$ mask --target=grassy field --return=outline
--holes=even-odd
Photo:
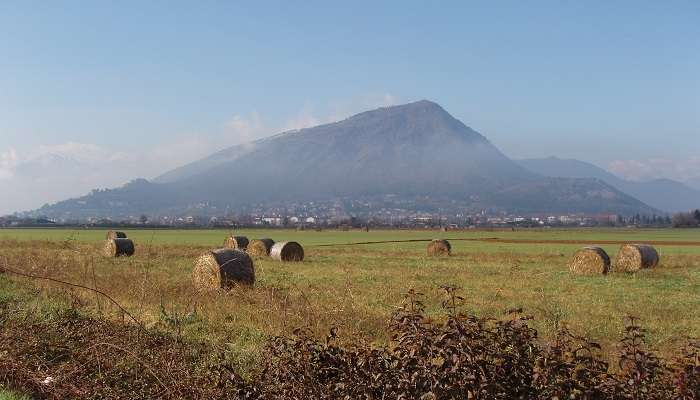
[[[29,397],[4,389],[0,386],[0,400],[29,400]]]
[[[585,277],[570,275],[565,263],[581,244],[545,243],[552,240],[611,241],[700,241],[699,230],[632,230],[612,229],[485,231],[348,231],[243,230],[235,232],[252,238],[271,237],[277,241],[296,240],[306,248],[306,260],[301,263],[282,263],[266,258],[255,258],[257,282],[253,289],[239,288],[225,294],[199,294],[191,287],[191,266],[198,255],[221,244],[228,231],[220,230],[128,230],[138,249],[132,258],[107,259],[99,256],[105,230],[0,229],[0,266],[92,287],[107,293],[147,326],[156,326],[188,338],[228,343],[230,356],[240,361],[242,368],[255,363],[261,346],[269,335],[289,334],[295,327],[308,326],[320,336],[336,325],[346,340],[364,339],[380,342],[387,341],[385,322],[410,288],[423,293],[429,315],[440,318],[441,284],[456,285],[465,299],[464,311],[502,319],[507,308],[522,307],[535,318],[533,323],[545,340],[563,324],[608,346],[622,335],[624,315],[637,315],[650,334],[651,346],[667,354],[688,336],[700,337],[700,246],[657,245],[662,261],[658,268],[631,274]],[[45,281],[30,280],[7,274],[0,276],[0,295],[17,297],[26,302],[78,308],[106,318],[122,319],[126,318],[108,299],[89,291]],[[452,239],[453,255],[448,258],[430,258],[425,255],[426,243],[390,243],[348,246],[322,246],[318,245],[390,240],[429,239],[436,237]],[[525,239],[543,243],[510,243],[458,240],[480,238]],[[619,245],[605,243],[604,247],[613,258]]]
[[[589,240],[593,243],[602,240],[641,241],[700,241],[700,231],[692,229],[622,229],[616,228],[604,229],[588,228],[586,229],[520,229],[513,231],[508,229],[480,230],[468,230],[441,232],[433,230],[373,230],[366,232],[356,230],[348,231],[332,230],[316,231],[312,230],[298,231],[294,230],[252,229],[237,229],[236,233],[251,238],[272,237],[279,241],[296,240],[307,246],[367,241],[445,238],[486,238],[556,240],[566,240],[570,239]],[[130,237],[142,244],[179,244],[215,246],[221,244],[228,230],[218,229],[132,229],[128,231]],[[0,239],[62,241],[70,238],[83,242],[99,242],[104,240],[106,229],[65,229],[25,228],[13,229],[0,229]],[[700,254],[700,246],[690,250],[695,254]],[[488,247],[485,251],[499,250],[498,248]]]

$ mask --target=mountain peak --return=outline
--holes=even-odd
[[[358,132],[373,132],[392,137],[398,140],[407,140],[417,144],[422,141],[442,142],[461,141],[468,142],[489,143],[486,138],[460,121],[455,118],[438,104],[427,99],[414,102],[379,108],[357,114],[335,124],[343,124],[346,129]]]
[[[393,114],[399,114],[422,113],[423,115],[432,113],[450,116],[451,115],[438,104],[429,100],[424,99],[418,101],[402,104],[387,106],[364,112],[356,115],[361,115],[370,113]]]
[[[418,108],[427,109],[431,109],[444,111],[444,109],[437,103],[426,99],[422,99],[414,102],[406,103],[401,105],[397,105],[394,107]]]

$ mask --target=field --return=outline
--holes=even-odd
[[[306,256],[304,263],[282,263],[266,258],[255,258],[257,282],[253,289],[238,288],[227,294],[198,294],[191,286],[191,267],[196,256],[219,245],[228,232],[221,230],[128,230],[138,247],[134,258],[104,259],[99,254],[105,230],[25,229],[0,229],[0,263],[9,268],[96,288],[109,295],[145,325],[169,329],[184,337],[230,344],[232,355],[239,359],[243,370],[257,361],[259,348],[268,336],[290,334],[295,327],[309,327],[320,336],[337,326],[345,338],[362,338],[383,343],[388,340],[384,325],[410,288],[424,294],[428,314],[440,318],[440,285],[454,285],[466,299],[463,310],[476,315],[503,318],[507,309],[521,307],[534,318],[533,325],[545,339],[564,324],[577,333],[610,345],[623,334],[623,316],[635,314],[649,331],[650,345],[666,353],[689,336],[700,337],[700,234],[693,230],[626,230],[614,229],[487,231],[336,231],[242,230],[236,233],[252,238],[271,237],[277,241],[294,240],[305,246]],[[658,268],[633,274],[613,274],[591,277],[571,276],[565,266],[569,257],[581,244],[562,243],[558,241],[604,242],[621,241],[681,242],[674,245],[657,245],[662,261]],[[95,293],[51,282],[25,279],[7,274],[1,278],[1,291],[37,301],[65,306],[78,305],[85,311],[108,318],[125,318],[115,305]],[[425,255],[426,242],[341,245],[355,242],[424,239],[435,237],[452,238],[453,255],[448,258],[430,258]],[[618,244],[602,244],[613,258]],[[517,243],[518,239],[541,243]],[[495,242],[495,238],[513,243]]]
[[[235,233],[253,238],[271,237],[277,241],[294,240],[304,245],[306,257],[302,263],[282,263],[266,257],[255,257],[256,283],[253,288],[237,287],[228,292],[198,293],[192,286],[191,272],[194,260],[204,252],[220,246],[228,230],[127,230],[137,247],[134,257],[106,258],[100,255],[106,230],[88,229],[5,229],[0,231],[0,276],[0,316],[10,328],[0,331],[0,342],[18,355],[0,360],[0,370],[12,378],[3,384],[42,397],[57,390],[40,382],[46,378],[36,368],[59,371],[63,397],[93,391],[98,398],[114,390],[122,394],[134,390],[131,398],[154,396],[153,385],[163,383],[157,377],[175,365],[181,379],[163,387],[171,391],[167,398],[199,396],[215,383],[197,381],[198,371],[210,370],[210,351],[200,352],[199,344],[219,350],[238,375],[260,381],[261,389],[302,377],[310,382],[297,388],[303,392],[316,386],[317,378],[300,370],[267,383],[257,374],[269,355],[265,347],[274,336],[290,337],[297,328],[306,328],[320,341],[333,329],[341,346],[354,346],[360,343],[380,346],[390,343],[389,319],[404,302],[410,289],[419,293],[429,321],[446,321],[443,285],[454,286],[464,299],[459,309],[469,314],[501,320],[513,318],[507,310],[522,308],[540,343],[550,342],[563,327],[602,344],[602,356],[616,369],[620,338],[625,334],[625,316],[636,316],[647,331],[647,345],[670,360],[690,338],[700,338],[700,235],[697,230],[578,229],[433,231],[425,230],[344,231],[242,230]],[[654,242],[662,258],[659,267],[633,274],[611,273],[606,276],[571,276],[566,265],[571,254],[585,244],[600,244],[613,258],[621,242]],[[426,256],[426,240],[438,237],[450,239],[453,256],[439,258]],[[139,325],[154,333],[150,340],[130,331]],[[143,381],[145,371],[158,370],[156,382]],[[133,374],[133,382],[121,389],[121,374]],[[114,375],[101,374],[100,369],[114,364]],[[141,360],[137,366],[122,354]],[[293,365],[300,365],[295,356],[290,355]],[[162,349],[151,353],[151,345]]]

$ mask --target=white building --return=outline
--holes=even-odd
[[[263,223],[268,224],[274,226],[281,226],[282,224],[282,219],[279,217],[263,217],[262,219]]]

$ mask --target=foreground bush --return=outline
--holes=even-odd
[[[626,333],[620,343],[618,364],[614,373],[600,355],[600,346],[562,329],[554,342],[543,345],[537,341],[537,332],[527,325],[528,318],[513,310],[512,318],[505,321],[479,318],[457,313],[457,303],[461,300],[451,288],[445,288],[449,298],[443,305],[448,314],[446,322],[435,322],[426,317],[417,293],[409,293],[408,302],[392,317],[390,328],[393,339],[390,347],[375,347],[366,344],[344,347],[336,344],[336,334],[333,330],[324,342],[316,341],[309,331],[297,330],[293,338],[278,338],[272,341],[264,370],[240,394],[247,398],[301,399],[305,398],[328,399],[662,399],[700,399],[700,344],[692,341],[676,359],[666,363],[644,347],[644,332],[631,317],[627,322]]]
[[[103,399],[183,398],[194,399],[240,398],[247,399],[700,399],[700,344],[692,341],[672,360],[662,360],[644,346],[644,331],[632,317],[627,322],[626,333],[619,344],[615,365],[609,365],[601,358],[599,345],[563,329],[551,343],[542,343],[521,310],[511,310],[510,317],[503,321],[464,315],[458,311],[461,300],[453,288],[445,287],[447,298],[443,305],[447,317],[437,322],[425,316],[419,294],[410,292],[404,306],[394,313],[389,324],[393,339],[389,346],[376,346],[361,342],[348,346],[339,345],[334,329],[323,341],[305,329],[298,329],[292,337],[271,339],[262,358],[264,364],[247,381],[239,377],[220,351],[208,345],[183,342],[175,337],[129,325],[89,319],[69,310],[49,315],[18,314],[10,302],[0,303],[0,384],[43,398],[62,399],[82,398]]]

